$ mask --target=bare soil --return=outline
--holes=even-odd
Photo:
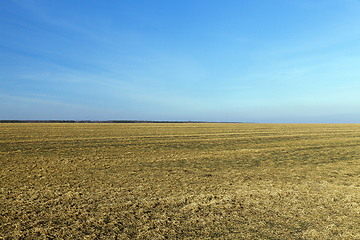
[[[151,123],[106,124],[86,123],[2,123],[0,127],[0,239],[360,239],[360,125],[322,124],[285,124]]]

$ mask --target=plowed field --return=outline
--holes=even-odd
[[[316,239],[360,239],[360,125],[301,124],[169,123],[134,124],[58,123],[2,123],[0,127],[0,239]]]

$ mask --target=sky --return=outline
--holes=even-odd
[[[0,120],[123,120],[216,121],[274,123],[360,123],[360,0],[226,0],[222,1],[202,0],[169,1],[165,0],[107,0],[0,0]]]

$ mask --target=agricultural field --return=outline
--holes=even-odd
[[[125,124],[66,123],[1,123],[0,128],[0,239],[360,239],[360,124],[260,124],[226,123],[132,123]]]

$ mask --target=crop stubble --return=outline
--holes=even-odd
[[[210,238],[233,239],[360,239],[360,203],[359,182],[360,125],[302,124],[170,123],[132,124],[56,123],[0,124],[0,239],[31,239],[35,238],[78,239],[179,239]]]

